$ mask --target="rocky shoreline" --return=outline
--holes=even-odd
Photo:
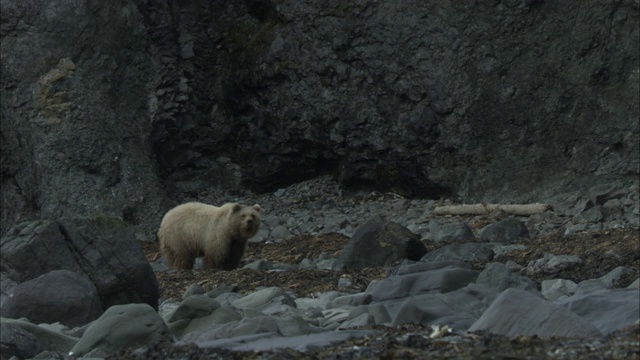
[[[45,337],[33,335],[44,352],[38,358],[67,358],[66,352],[44,347],[46,336],[58,336],[73,344],[73,356],[133,359],[168,358],[402,358],[457,356],[463,358],[507,356],[563,358],[576,356],[591,358],[638,358],[638,352],[639,248],[637,188],[596,188],[582,196],[569,194],[555,199],[552,211],[521,218],[501,212],[471,216],[435,216],[434,208],[449,202],[403,198],[395,194],[370,192],[349,193],[328,178],[319,178],[260,196],[247,193],[205,194],[198,200],[219,205],[222,201],[259,202],[264,209],[263,228],[249,243],[243,268],[232,271],[200,270],[198,263],[193,271],[168,271],[153,242],[141,244],[159,282],[160,302],[157,311],[148,305],[114,305],[98,319],[80,327],[39,325],[48,331]],[[33,332],[27,320],[3,320],[3,327]],[[369,264],[360,260],[390,249],[390,254]],[[363,250],[346,251],[360,241]],[[365,250],[383,243],[397,245]],[[406,260],[417,253],[419,261]],[[8,309],[3,303],[3,318]]]

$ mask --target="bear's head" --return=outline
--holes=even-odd
[[[231,220],[234,224],[234,228],[239,232],[240,237],[247,239],[255,236],[259,229],[261,222],[260,213],[261,209],[260,205],[246,206],[238,204],[234,204],[232,209]]]

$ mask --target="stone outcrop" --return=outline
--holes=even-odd
[[[43,220],[23,223],[16,227],[0,240],[2,284],[2,313],[4,317],[4,303],[11,304],[5,300],[11,297],[28,282],[42,280],[41,276],[56,270],[65,270],[79,274],[95,286],[99,300],[92,296],[84,301],[96,301],[97,311],[94,306],[87,309],[88,316],[100,315],[101,311],[113,305],[131,303],[146,303],[154,308],[158,307],[159,291],[158,284],[150,264],[145,257],[139,242],[135,240],[132,228],[122,221],[111,219],[61,219],[57,221]],[[41,286],[36,286],[34,290],[42,296],[48,296]],[[61,291],[65,286],[58,286],[54,291]]]
[[[388,190],[412,197],[457,197],[466,202],[540,200],[571,190],[590,188],[598,184],[638,181],[639,105],[638,4],[632,0],[587,2],[576,0],[557,2],[509,0],[496,2],[366,1],[354,4],[336,0],[320,3],[309,1],[180,2],[137,0],[122,3],[57,0],[45,4],[2,0],[1,30],[2,40],[2,235],[21,218],[99,215],[118,216],[147,230],[140,234],[149,238],[166,208],[166,195],[198,197],[220,187],[270,190],[328,172],[347,185]]]
[[[170,119],[154,128],[163,170],[180,177],[188,174],[207,184],[205,175],[222,155],[240,166],[242,184],[257,190],[266,190],[326,171],[345,183],[389,189],[406,195],[438,197],[449,194],[486,201],[541,196],[594,182],[638,174],[638,55],[634,48],[638,41],[638,6],[632,2],[570,2],[507,1],[490,3],[365,1],[360,4],[270,1],[248,2],[227,6],[176,5],[180,15],[175,50],[193,46],[194,55],[183,61],[193,65],[194,75],[185,74],[191,105],[203,110]],[[186,146],[191,151],[175,151]]]
[[[2,152],[2,234],[22,219],[100,216],[118,217],[147,229],[153,229],[165,209],[160,207],[165,198],[157,174],[150,142],[151,125],[149,121],[148,94],[153,91],[154,59],[147,49],[147,35],[140,23],[140,13],[133,4],[109,3],[91,0],[78,2],[59,0],[40,4],[2,0],[1,22],[2,46],[1,118]]]

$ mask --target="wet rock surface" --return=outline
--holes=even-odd
[[[109,310],[121,318],[126,311],[112,306],[100,319],[77,328],[51,324],[34,325],[26,320],[3,319],[3,326],[15,333],[6,351],[18,352],[36,348],[57,355],[76,347],[86,357],[135,358],[223,357],[228,358],[307,358],[344,357],[348,358],[438,356],[496,356],[503,353],[534,356],[550,351],[558,357],[590,354],[594,358],[626,358],[638,356],[638,327],[640,231],[632,219],[596,223],[600,229],[566,234],[566,227],[578,223],[576,214],[552,211],[527,217],[516,217],[500,212],[474,216],[436,216],[432,210],[446,201],[409,200],[392,193],[351,193],[329,178],[317,178],[266,195],[218,193],[230,200],[263,205],[263,231],[248,243],[242,268],[231,271],[203,270],[198,262],[193,270],[167,270],[155,243],[142,242],[142,251],[153,268],[160,291],[160,304],[157,313],[150,307],[140,316],[140,325],[118,326],[105,315]],[[400,256],[389,263],[380,259],[365,268],[338,269],[333,266],[358,232],[372,217],[379,225],[389,221],[411,232],[427,253],[418,260],[409,260],[405,249],[395,249]],[[515,243],[489,242],[478,235],[484,228],[510,220],[531,232],[530,237],[514,237]],[[451,224],[465,224],[474,236],[461,243],[455,238],[435,240],[432,233]],[[470,246],[472,255],[482,253],[472,246],[487,248],[492,256],[461,259],[459,252],[441,251],[452,246]],[[271,231],[279,226],[286,228],[288,232]],[[621,198],[634,196],[633,189]],[[437,259],[429,259],[429,254],[438,254]],[[586,227],[595,225],[581,220]],[[296,194],[292,199],[282,194]],[[357,253],[367,258],[367,251]]]
[[[449,224],[467,223],[474,236],[470,244],[498,250],[499,255],[462,261],[453,253],[437,261],[399,261],[390,265],[338,271],[327,270],[323,262],[334,262],[349,243],[349,237],[335,232],[324,233],[322,226],[314,226],[316,235],[291,235],[283,239],[269,237],[249,243],[244,263],[251,264],[258,259],[266,260],[263,270],[242,269],[226,272],[200,270],[186,271],[164,271],[156,247],[146,244],[146,255],[153,261],[165,301],[161,307],[169,309],[181,299],[182,293],[195,283],[216,294],[216,299],[249,299],[269,289],[269,299],[277,299],[281,289],[296,302],[261,299],[258,317],[243,315],[232,308],[224,310],[233,314],[208,342],[189,337],[176,345],[161,344],[116,355],[128,358],[147,358],[155,356],[192,356],[268,358],[345,358],[440,356],[474,357],[507,354],[514,356],[540,356],[544,353],[547,357],[588,356],[595,358],[614,358],[637,357],[638,335],[637,303],[640,295],[634,282],[640,273],[637,261],[640,248],[640,233],[634,222],[620,223],[610,228],[567,234],[564,229],[575,221],[574,216],[552,211],[532,217],[517,217],[518,223],[527,225],[534,236],[517,238],[516,243],[488,242],[478,236],[479,230],[513,217],[499,212],[483,216],[433,216],[429,211],[438,204],[428,200],[410,201],[393,194],[364,193],[332,197],[330,189],[339,185],[326,178],[298,184],[258,200],[272,211],[290,214],[289,224],[295,226],[324,213],[325,225],[342,224],[339,230],[349,235],[347,224],[354,224],[353,234],[373,213],[408,225],[427,224],[420,236],[428,255],[452,245],[460,245],[455,239],[435,241],[430,231]],[[278,323],[264,317],[276,319],[289,311],[296,315],[283,317],[291,324],[303,319],[307,327],[282,338]],[[548,253],[558,258],[580,258],[581,262],[559,261],[547,271],[531,271],[531,264],[549,258]],[[575,287],[550,297],[545,281],[576,283]],[[304,209],[297,215],[281,204],[283,193],[294,193],[301,197],[286,204]],[[325,194],[320,204],[352,204],[340,208],[335,222],[330,219],[334,206],[316,206],[315,193]],[[616,320],[600,306],[620,308],[628,320]],[[371,333],[346,333],[339,339],[326,334],[347,329],[369,329]],[[232,292],[220,298],[219,289],[233,283]],[[264,224],[276,224],[273,213],[265,213]],[[583,284],[584,290],[577,293],[577,284]],[[509,306],[513,306],[512,315],[505,315]],[[598,302],[604,299],[611,301],[608,305]],[[554,319],[547,324],[541,319]],[[240,329],[252,329],[251,334]]]

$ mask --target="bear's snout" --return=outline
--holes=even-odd
[[[256,218],[252,217],[249,217],[245,219],[245,226],[247,230],[247,231],[252,232],[258,231],[259,223]]]

